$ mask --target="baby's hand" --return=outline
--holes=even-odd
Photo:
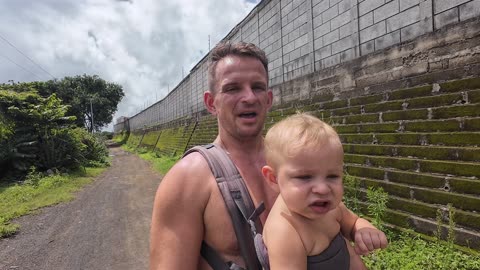
[[[386,248],[388,244],[387,239],[384,233],[378,229],[372,228],[363,228],[355,231],[355,244],[354,248],[356,253],[360,255],[366,255],[373,250],[382,248]]]

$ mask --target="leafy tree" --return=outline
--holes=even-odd
[[[41,97],[34,91],[17,92],[8,90],[1,90],[5,87],[0,86],[0,113],[3,124],[0,142],[0,165],[4,173],[8,171],[12,172],[15,177],[24,174],[32,166],[42,170],[68,168],[72,168],[81,164],[82,160],[78,144],[73,136],[69,134],[69,128],[75,120],[75,116],[65,116],[69,106],[63,104],[54,94],[46,98]]]
[[[80,127],[86,127],[89,131],[98,130],[112,121],[114,112],[115,114],[118,104],[124,96],[123,87],[117,84],[105,81],[96,75],[81,75],[83,76],[67,77],[61,80],[53,80],[45,82],[38,82],[34,83],[40,94],[45,97],[55,93],[64,103],[70,106],[67,114],[76,116],[76,125]]]
[[[69,114],[71,107],[63,103],[55,93],[44,97],[38,94],[38,88],[46,95],[50,86],[59,86],[57,82],[46,82],[7,84],[0,84],[0,178],[4,177],[3,180],[18,180],[25,176],[32,167],[37,171],[41,172],[49,170],[56,171],[63,171],[76,168],[81,165],[86,166],[106,165],[108,152],[103,142],[83,128],[76,127],[76,117]]]

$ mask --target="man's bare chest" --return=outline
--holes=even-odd
[[[230,216],[218,186],[212,186],[211,190],[211,194],[204,213],[204,225],[205,230],[204,239],[208,243],[219,252],[235,256],[239,256],[240,252]],[[263,182],[247,185],[248,190],[255,207],[259,205],[261,202],[265,202],[267,207],[266,214],[270,209],[270,201],[274,200],[277,194],[269,188],[263,180],[263,178],[259,178],[260,174],[255,175],[256,181],[261,181]],[[254,175],[248,175],[251,177]]]
[[[232,222],[222,196],[218,188],[213,189],[208,203],[204,213],[204,226],[205,230],[204,235],[204,241],[214,249],[227,261],[233,261],[237,263],[241,262],[240,252]]]

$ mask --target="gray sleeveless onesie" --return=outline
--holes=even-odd
[[[328,270],[344,270],[342,269],[349,270],[350,260],[349,253],[343,236],[339,233],[325,250],[321,253],[317,255],[307,257],[307,270],[313,270],[317,269]]]
[[[350,259],[348,250],[343,236],[339,232],[327,248],[321,253],[317,255],[307,257],[307,270],[348,270],[350,265]],[[257,234],[255,237],[255,244],[257,255],[264,269],[265,270],[269,270],[270,268],[268,260],[268,252],[263,242],[261,234]]]

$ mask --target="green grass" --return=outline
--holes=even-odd
[[[127,143],[128,144],[121,145],[121,148],[126,151],[130,152],[134,152],[135,151],[135,147],[132,146]]]
[[[165,175],[168,171],[176,162],[180,157],[177,156],[173,157],[162,156],[158,156],[154,153],[150,152],[146,152],[148,153],[143,153],[138,155],[143,159],[151,162],[155,170],[159,171],[161,174]]]
[[[9,223],[13,219],[31,213],[40,208],[74,199],[74,192],[78,190],[87,184],[92,182],[94,177],[98,175],[106,169],[106,167],[101,168],[90,168],[67,175],[59,175],[59,174],[43,177],[36,174],[31,175],[23,184],[13,184],[0,186],[0,238],[8,236],[17,232],[19,228],[18,224]]]
[[[135,153],[143,159],[148,161],[152,164],[154,169],[164,175],[168,172],[173,165],[180,159],[180,156],[173,156],[173,157],[158,155],[157,153],[149,151],[143,148],[139,148],[135,149],[134,147],[127,145],[122,145],[122,149],[129,152]]]
[[[419,235],[412,232],[403,232],[398,234],[389,240],[389,245],[386,249],[374,252],[374,253],[364,257],[364,261],[368,269],[375,270],[390,269],[413,270],[421,269],[424,270],[445,270],[480,269],[480,255],[472,250],[471,253],[465,253],[457,249],[453,244],[442,241],[429,241],[422,239]]]
[[[454,234],[453,228],[455,224],[454,219],[455,214],[453,208],[449,204],[449,236],[446,242],[437,238],[419,234],[410,229],[394,228],[385,226],[382,219],[385,211],[388,198],[387,194],[380,188],[368,188],[367,193],[368,213],[363,213],[359,207],[360,199],[360,183],[356,177],[346,174],[344,180],[345,192],[344,197],[344,201],[348,208],[366,218],[388,235],[389,245],[386,249],[377,251],[363,258],[368,269],[377,270],[387,270],[391,269],[410,270],[415,270],[419,269],[426,270],[435,270],[480,269],[480,255],[477,251],[462,247],[453,244]],[[442,225],[442,221],[439,215],[437,219],[437,226]]]

